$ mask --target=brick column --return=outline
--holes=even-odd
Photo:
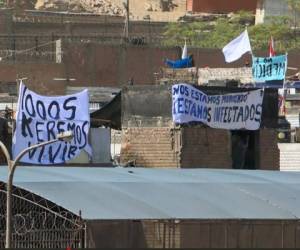
[[[266,128],[260,130],[259,146],[260,162],[260,169],[269,170],[279,170],[280,166],[279,161],[280,161],[280,157],[277,138],[277,133],[276,129],[266,129]]]

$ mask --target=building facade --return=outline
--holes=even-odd
[[[231,0],[227,1],[213,0],[187,0],[187,11],[194,12],[215,13],[226,13],[235,12],[241,10],[250,11],[255,12],[257,3],[257,0],[249,0],[245,1],[241,0]]]
[[[267,17],[276,16],[288,16],[294,18],[300,18],[300,16],[296,11],[289,8],[287,1],[279,0],[258,0],[257,4],[256,17],[256,24],[262,23],[266,21],[267,21]]]
[[[263,108],[261,128],[255,131],[239,130],[236,131],[210,128],[199,124],[192,124],[181,126],[176,126],[173,124],[171,106],[172,101],[171,92],[171,86],[166,85],[164,86],[133,86],[125,88],[122,94],[122,136],[121,159],[122,164],[132,164],[137,166],[150,167],[201,168],[221,168],[229,169],[233,168],[242,169],[258,169],[279,170],[279,150],[277,144],[277,134],[276,130],[277,122],[277,99],[277,91],[270,89],[266,90],[263,104]],[[201,91],[210,94],[237,92],[242,92],[240,88],[233,89],[216,87],[200,87]],[[239,141],[247,139],[248,143],[246,152],[242,158],[239,149]]]

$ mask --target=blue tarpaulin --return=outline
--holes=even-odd
[[[192,64],[192,58],[190,55],[188,58],[176,60],[172,60],[166,59],[165,62],[169,67],[174,68],[186,68],[194,66]]]

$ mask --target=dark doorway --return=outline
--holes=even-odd
[[[231,131],[232,137],[232,165],[233,169],[257,169],[258,164],[257,149],[256,144],[257,146],[257,140],[258,135],[257,135],[256,131],[241,130]]]

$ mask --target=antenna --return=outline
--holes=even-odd
[[[125,27],[125,37],[128,41],[129,35],[129,17],[130,19],[129,14],[130,14],[129,11],[129,0],[125,0],[123,3],[123,5],[126,11]]]

